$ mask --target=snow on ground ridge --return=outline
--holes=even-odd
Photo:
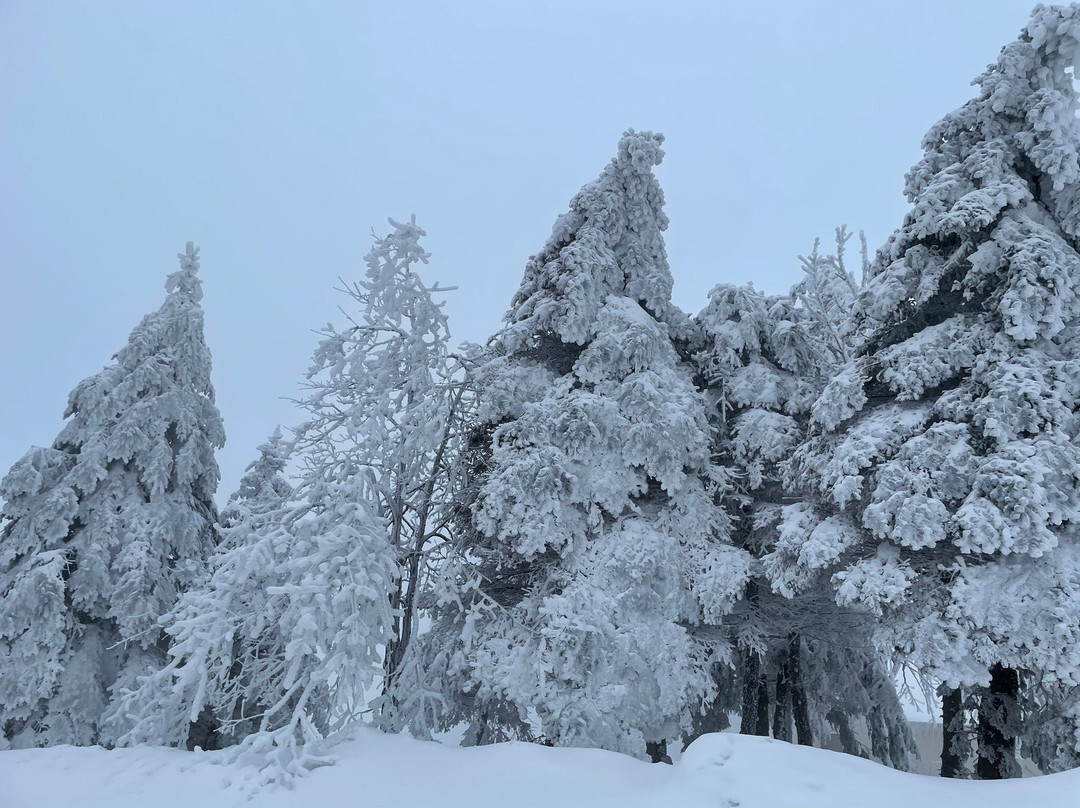
[[[766,739],[727,733],[702,736],[689,747],[675,766],[649,764],[620,754],[594,749],[551,748],[519,742],[463,749],[362,728],[335,749],[336,765],[319,768],[290,788],[258,785],[258,771],[248,766],[220,763],[224,753],[144,747],[107,751],[99,747],[60,747],[0,752],[0,808],[189,808],[193,806],[277,808],[317,805],[321,808],[497,808],[592,808],[611,805],[620,808],[857,808],[1023,808],[1071,808],[1080,804],[1080,771],[1002,782],[959,781],[902,773],[853,756]]]

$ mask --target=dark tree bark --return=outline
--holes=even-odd
[[[743,684],[740,734],[753,735],[768,737],[770,733],[770,718],[769,703],[770,697],[768,676],[764,660],[757,650],[748,645],[741,648]],[[746,583],[745,598],[750,607],[756,610],[758,599],[758,582],[752,579]]]
[[[646,751],[652,763],[661,763],[672,764],[672,760],[668,753],[666,740],[651,742],[646,742]]]
[[[730,727],[729,710],[734,711],[737,707],[727,699],[733,699],[733,684],[735,680],[727,666],[716,665],[713,669],[713,679],[716,685],[717,695],[713,700],[705,704],[700,714],[695,715],[693,725],[683,740],[687,745],[703,735],[709,733],[722,732]]]
[[[943,739],[941,757],[941,777],[958,778],[963,775],[964,756],[963,735],[964,730],[963,693],[961,689],[943,685],[940,689],[942,701],[942,721]]]
[[[827,719],[834,728],[839,738],[842,751],[848,754],[865,758],[868,756],[857,740],[851,725],[849,715],[837,709],[829,710]]]
[[[788,676],[790,680],[792,711],[795,726],[797,743],[800,745],[813,746],[813,738],[805,687],[801,673],[801,637],[797,634],[792,634],[790,638],[787,655],[788,661]]]
[[[209,707],[204,707],[200,713],[196,721],[189,724],[189,730],[186,747],[189,752],[197,748],[207,751],[222,749],[226,745],[218,727],[218,723]]]
[[[991,669],[991,685],[981,697],[978,712],[978,757],[976,767],[977,778],[983,780],[996,780],[1019,776],[1019,765],[1016,758],[1016,734],[1019,717],[1019,673],[1015,670],[996,663]]]
[[[395,708],[397,704],[395,688],[397,678],[400,673],[403,660],[411,638],[416,609],[416,593],[419,582],[419,569],[422,552],[418,549],[409,554],[406,565],[407,572],[399,583],[394,594],[391,598],[391,604],[395,611],[401,613],[395,619],[395,635],[387,644],[384,660],[384,693],[389,696]]]
[[[789,742],[792,740],[792,697],[789,675],[789,658],[787,649],[780,652],[777,668],[772,727],[773,738]]]
[[[754,649],[744,648],[742,652],[743,686],[740,734],[765,736],[769,736],[769,690],[767,677],[763,675],[763,659]]]
[[[757,718],[755,734],[759,736],[768,737],[770,732],[770,695],[769,680],[767,674],[764,669],[764,664],[761,665],[762,671],[758,680]]]

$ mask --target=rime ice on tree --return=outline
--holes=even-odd
[[[280,430],[275,430],[248,468],[221,515],[222,540],[212,558],[210,579],[185,593],[162,621],[171,640],[168,664],[139,682],[137,688],[121,691],[107,722],[123,744],[138,742],[213,749],[251,733],[259,726],[255,717],[264,710],[262,691],[269,683],[258,673],[273,645],[265,634],[280,632],[280,621],[268,619],[266,587],[279,582],[277,559],[292,552],[292,540],[281,524],[294,491],[283,475],[290,446],[283,441]]]
[[[96,743],[100,738],[100,720],[109,703],[111,690],[162,664],[164,641],[157,620],[173,606],[180,593],[202,578],[215,543],[213,497],[220,474],[213,454],[225,440],[210,378],[211,358],[204,340],[198,250],[189,242],[178,271],[167,277],[167,298],[159,310],[143,318],[110,366],[81,382],[70,395],[65,426],[51,448],[34,448],[12,468],[0,485],[5,502],[0,540],[0,728],[16,744]]]
[[[367,692],[381,665],[385,683],[376,707],[379,724],[396,729],[416,723],[426,708],[416,681],[416,659],[408,654],[409,638],[418,621],[417,592],[426,569],[426,547],[445,531],[448,492],[448,460],[453,451],[462,386],[453,377],[445,314],[413,268],[428,257],[418,242],[424,234],[413,220],[374,242],[364,279],[345,290],[359,309],[342,330],[328,326],[314,355],[301,405],[309,416],[289,451],[298,476],[295,492],[282,475],[286,451],[277,435],[265,446],[224,513],[224,540],[208,584],[189,594],[165,621],[174,640],[169,665],[126,696],[115,717],[126,743],[147,742],[181,745],[205,736],[213,743],[241,741],[241,752],[268,753],[286,773],[298,774],[319,760],[319,741],[367,709]]]
[[[121,691],[110,723],[122,744],[217,745],[240,742],[235,753],[266,769],[266,779],[301,775],[322,761],[319,742],[364,708],[363,695],[382,659],[377,646],[390,636],[391,612],[387,596],[397,574],[384,526],[356,475],[303,475],[294,494],[281,474],[281,444],[272,438],[261,450],[226,511],[229,520],[208,583],[186,594],[164,621],[173,642],[167,665],[132,688]]]
[[[845,524],[815,551],[835,564],[838,601],[882,615],[892,641],[919,665],[952,686],[983,685],[980,777],[1011,775],[1013,738],[1021,731],[1015,700],[1026,698],[1027,731],[1039,735],[1036,717],[1055,689],[1080,680],[1076,641],[1080,634],[1080,555],[1075,530],[1080,518],[1080,452],[1076,447],[1080,354],[1080,124],[1073,72],[1080,57],[1080,6],[1037,7],[1023,32],[976,81],[980,94],[934,126],[924,140],[924,156],[907,176],[906,193],[912,204],[902,226],[879,253],[855,314],[865,342],[857,360],[832,380],[812,413],[820,433],[797,450],[789,481],[818,496],[817,518]],[[1015,671],[1038,672],[1040,687],[1018,692]],[[1080,752],[1074,727],[1066,744],[1073,761]]]
[[[373,707],[380,727],[397,730],[407,727],[424,736],[434,704],[428,700],[419,660],[410,647],[419,627],[419,594],[429,575],[429,552],[444,541],[453,504],[451,462],[457,451],[464,407],[459,359],[451,356],[449,322],[437,297],[450,289],[425,284],[417,269],[430,258],[419,242],[426,235],[413,216],[407,223],[390,220],[393,232],[376,240],[366,258],[366,277],[344,289],[356,311],[345,328],[327,327],[308,374],[307,395],[301,403],[309,417],[297,440],[300,453],[308,467],[353,465],[387,529],[398,572],[388,597],[395,616],[384,659],[383,695]]]
[[[671,278],[661,234],[667,225],[661,189],[651,170],[663,158],[660,135],[628,131],[601,177],[577,193],[542,251],[530,260],[503,330],[492,343],[490,358],[474,374],[481,402],[480,463],[470,531],[465,531],[462,579],[476,585],[462,618],[454,666],[463,671],[463,686],[473,699],[472,714],[485,738],[497,737],[499,721],[521,724],[534,710],[544,737],[555,744],[597,746],[642,755],[647,746],[678,735],[713,687],[710,671],[715,651],[686,627],[724,615],[744,585],[749,557],[727,544],[727,517],[713,497],[725,482],[710,460],[705,402],[672,342],[690,323],[670,302]]]
[[[849,234],[838,228],[836,255],[822,256],[817,246],[803,262],[805,278],[785,296],[768,297],[749,287],[717,286],[710,294],[710,302],[695,320],[705,343],[695,357],[709,386],[718,460],[732,470],[733,485],[726,500],[733,518],[732,541],[762,559],[734,613],[719,627],[739,648],[731,663],[736,687],[722,688],[701,721],[701,732],[724,728],[728,711],[741,714],[741,732],[812,744],[827,742],[834,728],[848,753],[869,754],[890,765],[906,769],[912,742],[893,684],[890,663],[873,642],[873,618],[852,609],[837,610],[828,578],[804,537],[805,520],[783,517],[783,512],[805,513],[806,505],[787,505],[797,498],[782,484],[781,469],[793,450],[806,436],[810,410],[830,374],[850,360],[853,350],[850,308],[860,288],[846,268],[844,256]],[[872,748],[865,750],[858,744],[851,725],[862,718],[866,724]],[[782,575],[772,580],[768,573],[779,559]],[[815,527],[819,534],[828,531],[828,524]]]

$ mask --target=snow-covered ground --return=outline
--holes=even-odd
[[[318,806],[322,808],[454,808],[530,808],[597,808],[601,806],[664,808],[951,808],[1073,808],[1080,805],[1080,771],[999,783],[955,781],[903,773],[843,754],[728,733],[704,736],[689,747],[675,766],[647,764],[622,755],[596,750],[550,748],[518,743],[463,749],[362,729],[337,748],[338,764],[318,769],[289,789],[274,785],[257,787],[258,775],[251,767],[219,764],[220,754],[157,748],[116,750],[68,747],[0,752],[0,807],[5,808],[190,808],[194,806]]]

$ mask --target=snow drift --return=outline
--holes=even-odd
[[[222,753],[144,747],[109,751],[99,748],[60,747],[0,752],[0,807],[5,808],[131,808],[187,806],[322,806],[479,808],[558,806],[564,808],[615,806],[622,808],[781,808],[836,808],[851,807],[898,808],[1016,808],[1020,806],[1063,808],[1080,805],[1080,770],[1030,779],[996,782],[955,781],[903,773],[851,756],[762,738],[727,734],[705,735],[692,744],[675,766],[655,765],[602,750],[553,748],[521,743],[459,748],[361,728],[334,750],[338,764],[317,769],[290,788],[259,785],[259,772],[253,767],[222,763]]]

